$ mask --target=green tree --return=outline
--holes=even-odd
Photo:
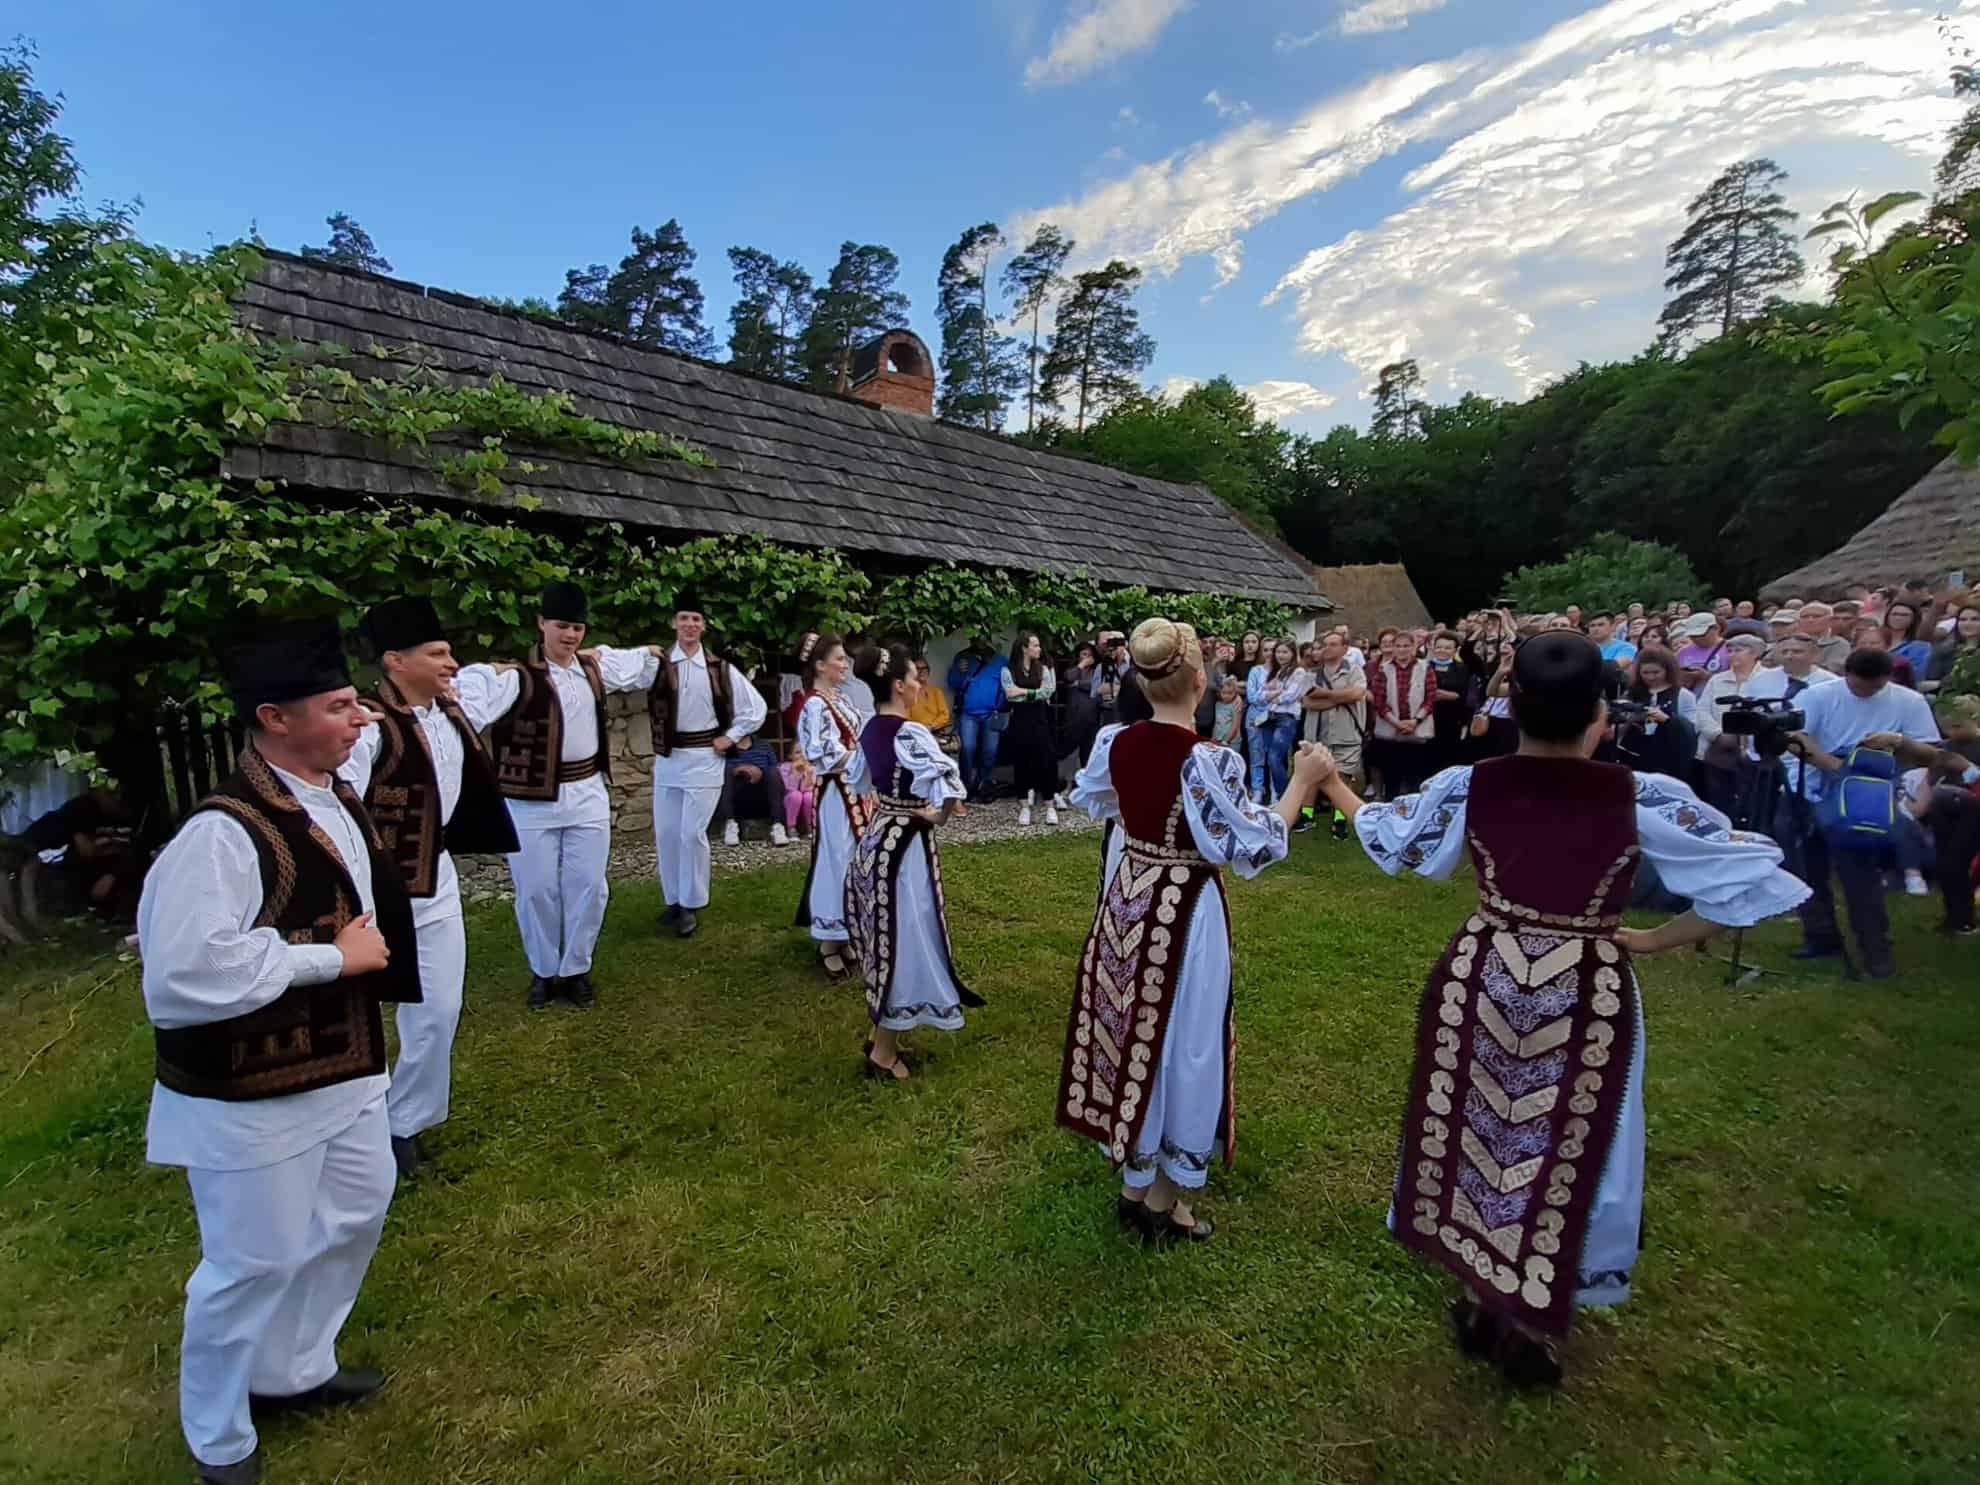
[[[1660,342],[1670,348],[1708,332],[1729,333],[1735,325],[1758,315],[1769,301],[1800,284],[1807,271],[1788,228],[1796,219],[1778,188],[1788,177],[1772,160],[1754,159],[1731,166],[1688,206],[1689,223],[1667,252],[1665,289],[1671,296],[1659,318]]]
[[[897,256],[884,246],[846,241],[816,302],[801,344],[806,381],[813,388],[826,391],[841,390],[850,379],[853,354],[862,343],[885,330],[904,324],[910,311],[908,297],[894,287],[900,270]]]
[[[1039,401],[1055,405],[1069,400],[1075,409],[1074,431],[1083,433],[1089,419],[1140,390],[1140,374],[1154,360],[1156,342],[1142,330],[1133,297],[1141,278],[1140,270],[1115,259],[1102,268],[1077,275],[1058,306],[1056,323],[1041,373]]]
[[[631,229],[631,248],[605,286],[604,303],[612,328],[636,342],[702,358],[714,355],[714,343],[704,323],[704,294],[692,271],[696,257],[677,220],[672,218],[650,233],[636,226]]]
[[[1697,602],[1704,596],[1704,585],[1681,552],[1649,542],[1634,541],[1612,532],[1598,535],[1588,546],[1555,563],[1520,568],[1501,584],[1520,609],[1531,612],[1560,610],[1573,603],[1588,608],[1614,610],[1637,601],[1659,606],[1678,600]]]
[[[392,264],[379,253],[369,235],[356,220],[345,213],[338,212],[325,219],[332,232],[327,244],[319,246],[303,246],[299,253],[304,258],[370,272],[383,274],[392,272]]]
[[[612,273],[606,265],[595,263],[585,267],[568,270],[556,303],[556,314],[569,323],[587,329],[617,331],[619,327],[608,304],[607,292]]]
[[[1063,269],[1076,244],[1051,223],[1039,225],[1030,243],[1005,266],[1001,280],[1015,319],[1030,321],[1029,345],[1025,350],[1026,366],[1025,397],[1027,435],[1036,429],[1039,404],[1042,317],[1045,307],[1064,284]]]
[[[987,270],[990,257],[1005,241],[995,223],[984,223],[967,229],[944,255],[938,278],[938,314],[942,331],[942,387],[937,409],[943,418],[995,431],[1001,426],[1012,395],[1025,380],[1014,339],[998,331],[988,294]]]
[[[1404,359],[1385,366],[1378,372],[1378,384],[1373,390],[1374,409],[1370,430],[1378,438],[1407,438],[1422,435],[1425,405],[1422,395],[1422,377],[1418,363],[1413,359]]]
[[[743,371],[792,382],[799,377],[799,343],[812,314],[815,291],[811,275],[795,262],[781,262],[759,249],[737,246],[727,250],[739,296],[730,311],[730,363]]]

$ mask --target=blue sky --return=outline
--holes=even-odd
[[[1075,268],[1120,255],[1148,270],[1143,320],[1161,344],[1150,382],[1171,387],[1227,371],[1292,428],[1366,421],[1365,391],[1385,360],[1415,354],[1435,395],[1524,393],[1580,361],[1631,355],[1649,341],[1661,298],[1662,254],[1689,201],[1726,163],[1768,153],[1791,172],[1791,201],[1808,217],[1848,193],[1923,187],[1952,117],[1938,13],[1980,40],[1980,0],[1008,0],[527,5],[508,0],[273,5],[187,0],[13,0],[7,26],[37,42],[41,85],[59,90],[92,198],[143,198],[143,234],[188,249],[258,230],[275,247],[322,240],[328,212],[353,213],[403,277],[472,293],[553,296],[568,266],[619,259],[630,226],[679,217],[697,251],[717,337],[726,332],[729,245],[752,244],[825,273],[843,239],[886,243],[900,254],[915,327],[933,342],[934,277],[943,250],[965,225],[992,218],[1014,236],[1053,219],[1081,242]]]

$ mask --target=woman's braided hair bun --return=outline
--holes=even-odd
[[[1199,640],[1192,626],[1158,617],[1146,620],[1136,627],[1129,641],[1129,651],[1137,678],[1151,701],[1165,703],[1188,699],[1192,690],[1191,671],[1203,668]]]

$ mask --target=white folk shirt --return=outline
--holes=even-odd
[[[252,927],[264,903],[258,855],[246,827],[225,812],[207,811],[192,816],[156,859],[144,882],[138,916],[145,1006],[153,1026],[170,1029],[221,1022],[268,1006],[293,986],[325,984],[342,974],[342,953],[333,945],[291,945],[276,929]],[[154,1084],[147,1135],[147,1158],[155,1164],[221,1171],[257,1169],[292,1158],[348,1129],[367,1106],[385,1092],[389,1079],[383,1073],[301,1093],[243,1102],[194,1097]],[[354,821],[333,793],[275,767],[275,772],[338,851],[366,913],[373,909],[370,855]]]
[[[604,771],[587,779],[561,784],[556,800],[509,800],[512,820],[519,831],[554,829],[577,826],[610,826],[610,806]],[[567,762],[584,761],[599,751],[595,699],[580,664],[574,661],[570,665],[546,664],[562,710],[561,759]],[[474,726],[481,728],[507,714],[520,696],[520,674],[515,670],[477,664],[464,667],[455,677],[456,694]],[[598,647],[594,652],[606,693],[646,689],[652,684],[659,664],[649,650]]]
[[[718,726],[708,673],[706,647],[699,647],[691,657],[677,644],[670,653],[678,682],[673,726],[679,733],[706,732]],[[676,748],[669,756],[654,756],[654,787],[690,789],[720,789],[724,780],[724,756],[707,747]],[[761,730],[768,709],[753,685],[732,665],[727,665],[734,720],[725,735],[734,743]]]
[[[458,730],[437,705],[412,707],[413,714],[425,737],[440,797],[440,821],[443,829],[450,821],[460,799],[465,752]],[[443,848],[439,851],[432,897],[411,899],[415,927],[423,927],[456,915],[459,905],[458,874],[450,853]],[[382,730],[374,724],[363,731],[350,757],[338,771],[362,799],[366,794],[382,739]],[[479,726],[471,713],[470,726]]]

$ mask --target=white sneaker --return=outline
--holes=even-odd
[[[791,843],[787,832],[782,822],[773,822],[771,829],[771,844],[776,847],[786,847]]]
[[[723,845],[732,847],[738,846],[740,842],[739,825],[734,821],[730,821],[725,827],[723,838]]]
[[[1052,804],[1055,809],[1064,809],[1069,807],[1069,802],[1064,792],[1060,792],[1053,797]]]
[[[1028,803],[1020,807],[1017,823],[1021,827],[1029,827],[1032,823],[1032,806]]]
[[[1929,895],[1929,889],[1923,877],[1922,872],[1916,869],[1909,869],[1904,872],[1904,890],[1909,896],[1920,897]]]
[[[1060,823],[1058,810],[1055,804],[1048,804],[1045,816],[1045,823],[1049,826],[1056,826]]]

